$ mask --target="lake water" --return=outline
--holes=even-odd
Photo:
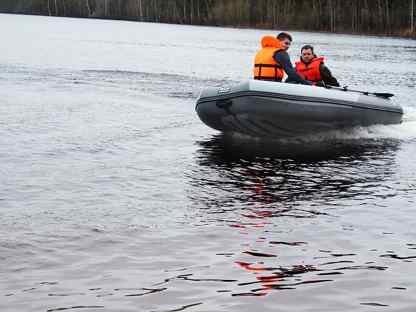
[[[342,84],[362,90],[395,93],[394,100],[406,110],[402,125],[379,126],[284,143],[224,137],[201,123],[194,110],[195,100],[202,87],[234,84],[250,76],[252,60],[261,36],[275,31],[203,27],[112,21],[10,15],[0,15],[1,42],[0,67],[0,311],[146,311],[151,312],[210,311],[413,311],[416,306],[416,223],[416,41],[389,38],[295,32],[291,56],[294,61],[302,44],[315,44],[318,53],[327,56],[327,65]]]

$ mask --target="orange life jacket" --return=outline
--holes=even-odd
[[[324,57],[315,57],[315,58],[311,60],[311,62],[307,64],[302,61],[297,61],[296,64],[296,70],[297,72],[303,79],[308,80],[315,83],[321,80],[320,65],[324,61]]]
[[[275,52],[284,49],[280,41],[276,38],[272,36],[264,36],[261,41],[262,48],[257,53],[255,57],[253,73],[254,79],[262,80],[266,80],[281,81],[284,75],[284,72],[281,65],[280,65],[274,60],[273,56]]]

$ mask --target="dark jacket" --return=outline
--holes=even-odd
[[[330,71],[327,66],[323,63],[321,63],[319,69],[321,74],[322,82],[318,82],[317,85],[320,86],[324,86],[326,85],[339,87],[340,86],[336,78],[332,76],[331,72]]]
[[[292,63],[291,63],[289,55],[286,51],[282,50],[276,51],[273,57],[277,63],[281,65],[287,76],[288,76],[285,82],[290,83],[295,83],[308,85],[312,85],[312,83],[306,80],[305,80],[301,77],[299,75],[293,67]]]

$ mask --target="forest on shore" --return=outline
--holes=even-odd
[[[258,0],[0,0],[0,12],[9,13],[30,14],[56,16],[119,19],[154,22],[201,25],[268,28],[266,29],[281,29],[336,32],[403,36],[416,38],[415,15],[415,0]]]

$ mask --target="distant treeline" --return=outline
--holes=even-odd
[[[416,37],[415,24],[415,0],[247,0],[0,0],[0,12],[79,17],[87,17],[134,20],[143,21],[203,25],[212,25],[307,30],[339,32],[400,35]]]

